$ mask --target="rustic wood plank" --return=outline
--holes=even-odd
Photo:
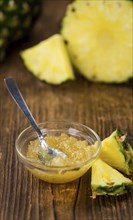
[[[65,11],[67,5],[70,1],[62,1],[58,0],[52,1],[44,0],[42,13],[31,33],[30,37],[22,42],[15,45],[10,49],[4,62],[0,66],[0,88],[1,92],[0,107],[0,121],[1,125],[0,136],[1,141],[0,146],[0,169],[1,173],[0,178],[0,220],[39,220],[43,219],[50,220],[116,220],[131,220],[133,215],[133,190],[129,193],[123,196],[117,197],[102,197],[92,200],[90,186],[90,171],[79,179],[70,183],[61,185],[46,183],[33,177],[27,170],[25,170],[18,160],[14,146],[16,138],[21,131],[29,125],[27,121],[13,102],[4,86],[3,81],[4,77],[13,76],[16,80],[33,114],[38,122],[49,120],[65,120],[76,121],[87,125],[94,129],[100,136],[103,139],[118,127],[124,129],[128,134],[129,141],[133,146],[133,138],[132,134],[133,128],[133,96],[132,81],[124,84],[118,85],[95,84],[88,81],[77,73],[75,82],[67,82],[59,86],[54,86],[41,82],[25,69],[18,52],[25,48],[29,47],[55,33],[59,31],[61,19]]]

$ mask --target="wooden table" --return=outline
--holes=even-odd
[[[62,0],[45,0],[42,10],[42,13],[36,23],[28,39],[23,40],[21,43],[16,43],[9,51],[5,60],[0,66],[0,83],[1,95],[0,116],[1,128],[0,132],[1,136],[0,157],[0,220],[129,220],[133,219],[133,188],[129,194],[117,197],[98,196],[94,201],[91,197],[90,180],[90,170],[84,176],[77,180],[67,184],[63,184],[59,185],[47,183],[37,179],[24,169],[17,157],[14,144],[17,137],[20,132],[29,125],[27,121],[11,98],[4,86],[3,79],[6,77],[11,76],[15,78],[33,114],[38,122],[49,120],[65,120],[76,121],[85,124],[95,130],[102,139],[108,136],[118,127],[124,129],[128,134],[129,141],[133,146],[133,138],[132,134],[133,128],[133,98],[132,81],[127,83],[118,85],[112,84],[97,84],[87,81],[77,73],[75,82],[66,82],[59,86],[53,86],[40,81],[27,71],[20,58],[19,53],[22,49],[27,48],[33,45],[59,31],[60,27],[60,22],[65,11],[66,7],[69,2],[68,0],[60,1]]]

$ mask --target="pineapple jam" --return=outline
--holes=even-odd
[[[63,158],[56,157],[49,161],[46,160],[46,161],[45,165],[42,164],[46,170],[46,172],[41,170],[33,169],[29,170],[39,178],[48,182],[59,183],[63,183],[71,181],[80,177],[81,176],[90,168],[92,161],[81,166],[80,164],[90,159],[94,153],[96,148],[91,145],[90,146],[86,140],[80,140],[74,137],[68,135],[64,133],[63,133],[59,136],[55,136],[49,135],[45,136],[45,139],[48,145],[59,150],[63,152],[67,155],[67,158],[63,159]],[[38,139],[35,140],[30,142],[28,146],[27,154],[27,158],[33,160],[37,162],[40,162],[38,155],[40,147],[40,144]],[[47,171],[47,166],[52,168],[55,167],[59,167],[54,170],[48,171],[49,169]]]

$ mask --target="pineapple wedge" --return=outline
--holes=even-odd
[[[74,75],[73,71],[67,52],[64,42],[61,35],[57,34],[56,34],[51,37],[30,48],[25,50],[26,51],[21,52],[21,56],[25,64],[25,65],[28,69],[30,71],[38,78],[47,82],[47,83],[54,84],[59,84],[67,80],[72,80],[74,79]]]
[[[69,54],[73,63],[80,73],[84,75],[88,79],[96,82],[101,81],[99,82],[113,83],[111,82],[120,83],[124,82],[133,77],[133,67],[132,63],[133,55],[132,27],[133,23],[133,18],[132,14],[133,10],[133,3],[130,1],[123,1],[117,0],[113,1],[103,0],[96,1],[84,0],[86,1],[77,0],[68,6],[65,16],[62,23],[62,28],[61,33],[66,43]]]
[[[119,129],[115,130],[110,136],[106,138],[102,141],[102,145],[101,150],[99,156],[100,158],[111,166],[128,175],[132,173],[133,173],[133,150],[129,143],[126,140],[126,134],[124,133]]]
[[[100,159],[99,160],[98,158],[92,166],[91,185],[92,193],[92,197],[95,198],[96,198],[97,195],[113,195],[111,196],[117,195],[115,196],[121,195],[127,193],[129,186],[133,184],[133,182],[128,178],[124,177],[121,173],[110,166]]]

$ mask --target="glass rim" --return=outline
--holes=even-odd
[[[81,167],[86,165],[97,157],[99,152],[101,148],[101,141],[99,135],[91,128],[81,123],[72,121],[58,120],[51,120],[39,123],[38,124],[39,128],[42,124],[44,127],[44,125],[52,123],[64,124],[81,126],[81,127],[86,129],[93,134],[96,139],[97,144],[97,148],[94,154],[88,159],[84,161],[80,162],[76,164],[71,165],[59,166],[53,166],[42,164],[42,162],[35,161],[31,159],[28,158],[22,154],[19,150],[19,143],[18,143],[20,139],[28,130],[32,128],[32,126],[29,126],[25,128],[25,129],[21,131],[16,140],[15,143],[16,150],[18,154],[20,160],[27,164],[28,166],[28,164],[34,168],[40,169],[45,171],[48,170],[61,170],[62,168],[62,171],[72,170],[76,168],[81,168]],[[46,127],[46,129],[49,129],[50,131],[51,127],[50,129]],[[34,131],[36,135],[36,133],[33,128],[33,132]]]

